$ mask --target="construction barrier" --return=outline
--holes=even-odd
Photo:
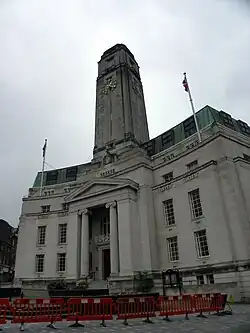
[[[54,323],[63,320],[63,313],[67,321],[75,321],[69,327],[85,327],[78,321],[85,321],[100,320],[102,326],[106,327],[105,320],[113,320],[113,314],[116,313],[118,320],[124,320],[124,325],[128,325],[128,319],[145,318],[145,323],[152,323],[151,318],[156,316],[156,308],[159,316],[163,316],[165,321],[170,321],[169,316],[182,315],[187,319],[189,314],[199,314],[196,316],[206,318],[204,312],[214,312],[218,315],[232,315],[232,310],[229,306],[229,311],[225,311],[227,295],[217,294],[203,294],[172,296],[160,296],[156,302],[154,296],[138,297],[124,297],[118,298],[116,302],[113,302],[112,298],[70,298],[66,304],[63,299],[59,298],[45,299],[16,299],[12,305],[8,299],[0,299],[0,325],[6,324],[7,320],[7,315],[12,315],[12,323],[21,323],[20,330],[24,330],[24,324],[27,323],[49,322],[48,327],[55,328]]]
[[[160,314],[160,316],[164,316],[164,320],[170,321],[169,316],[185,314],[185,319],[189,319],[188,314],[194,313],[198,313],[198,317],[202,317],[205,318],[204,312],[209,312],[216,311],[217,314],[224,309],[225,305],[225,297],[220,294],[198,294],[194,295],[170,296],[166,297],[160,296],[158,299]]]
[[[49,323],[48,327],[55,328],[54,323],[62,320],[62,315],[64,300],[60,299],[53,298],[51,299],[16,299],[14,303],[13,310],[13,316],[12,323],[21,323],[20,330],[24,330],[24,324],[27,323],[50,322]]]
[[[0,299],[0,325],[6,324],[7,322],[7,318],[6,320],[7,313],[10,309],[10,304],[8,299]],[[1,327],[0,329],[1,331]]]
[[[183,295],[181,296],[170,296],[166,297],[160,296],[158,299],[159,306],[160,310],[160,316],[164,316],[164,320],[170,321],[169,316],[185,314],[185,319],[189,320],[188,314],[192,313],[194,312],[193,303],[193,299],[191,295]]]
[[[112,298],[72,298],[68,300],[68,309],[67,320],[76,322],[69,327],[82,327],[85,325],[80,324],[79,321],[84,321],[101,320],[101,325],[105,327],[106,325],[105,320],[113,320],[113,302]]]
[[[218,293],[219,294],[197,294],[193,296],[194,311],[195,313],[199,313],[197,317],[201,317],[205,318],[204,314],[202,313],[207,312],[216,311],[217,313],[222,310],[223,310],[224,306],[224,299],[222,295]]]
[[[150,317],[155,317],[155,302],[154,297],[133,297],[129,298],[119,298],[117,301],[117,319],[123,319],[124,321],[124,325],[128,325],[127,319],[139,318],[146,318],[145,322],[150,323],[152,323]]]

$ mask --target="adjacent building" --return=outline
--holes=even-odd
[[[98,65],[96,93],[95,140],[92,160],[87,163],[45,172],[42,194],[40,196],[41,172],[38,173],[27,197],[24,197],[20,219],[16,266],[16,278],[21,280],[23,284],[31,284],[42,287],[52,280],[64,279],[70,283],[89,277],[89,283],[108,280],[111,292],[131,290],[134,275],[139,271],[149,271],[155,278],[155,289],[157,286],[157,274],[166,269],[177,268],[182,272],[184,285],[191,286],[210,284],[210,288],[226,288],[233,285],[240,298],[250,298],[250,127],[244,122],[233,118],[228,113],[206,106],[196,113],[203,142],[198,141],[193,115],[173,128],[166,127],[166,132],[150,140],[147,121],[143,90],[138,63],[125,45],[117,44],[103,53]]]
[[[14,276],[15,258],[16,254],[17,236],[17,229],[12,227],[9,223],[2,219],[0,219],[0,283],[5,282],[10,282],[13,280]]]

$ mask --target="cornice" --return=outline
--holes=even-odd
[[[218,163],[218,162],[214,160],[211,160],[201,165],[193,170],[187,172],[172,179],[174,180],[171,181],[166,183],[166,182],[153,186],[152,189],[153,191],[160,190],[166,186],[170,189],[173,185],[175,183],[190,176],[194,175],[205,169],[206,169],[211,166],[217,165]]]

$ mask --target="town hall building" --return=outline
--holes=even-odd
[[[132,290],[134,275],[145,271],[153,276],[156,291],[161,270],[178,269],[181,273],[184,287],[196,290],[197,286],[211,290],[234,290],[237,299],[245,299],[250,296],[250,128],[245,122],[232,118],[228,113],[206,106],[196,113],[202,140],[198,139],[193,115],[173,128],[166,128],[166,132],[150,140],[142,83],[137,60],[124,44],[117,44],[103,53],[99,62],[96,90],[95,138],[92,160],[87,163],[44,172],[42,193],[40,193],[42,174],[38,173],[34,182],[23,202],[20,220],[15,272],[15,278],[24,286],[31,285],[42,288],[50,282],[63,279],[68,283],[76,283],[87,277],[89,287],[107,283],[111,293]]]

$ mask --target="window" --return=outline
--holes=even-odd
[[[75,181],[77,177],[77,175],[78,169],[76,165],[75,167],[71,167],[66,169],[66,181]]]
[[[234,126],[233,121],[231,115],[230,115],[223,111],[220,111],[220,115],[222,119],[223,124],[228,127],[232,129],[234,129]]]
[[[178,261],[179,259],[178,244],[178,240],[176,235],[175,237],[167,238],[168,246],[169,256],[169,260],[172,262]]]
[[[68,211],[69,209],[69,204],[68,203],[64,203],[62,204],[62,208],[64,211]]]
[[[209,252],[208,243],[207,241],[206,230],[202,230],[194,233],[195,234],[195,238],[197,253],[198,257],[204,257],[209,256]]]
[[[203,215],[202,208],[201,204],[200,197],[199,189],[196,189],[191,191],[187,194],[189,194],[189,198],[191,207],[191,212],[193,220],[194,219],[202,216]]]
[[[172,198],[163,202],[164,208],[165,217],[165,221],[167,226],[171,226],[175,224],[174,208],[173,204],[173,200]]]
[[[43,245],[45,244],[46,236],[46,226],[39,226],[38,228],[37,243],[39,245]]]
[[[164,150],[168,148],[173,145],[174,145],[174,131],[172,130],[166,132],[161,135],[161,142],[162,150]]]
[[[57,256],[57,271],[60,272],[65,272],[66,268],[66,253],[58,253]]]
[[[183,122],[183,124],[185,135],[186,138],[197,132],[194,118],[192,115],[191,117],[190,117]]]
[[[53,185],[57,183],[58,173],[58,171],[56,170],[54,171],[50,171],[46,172],[46,185]]]
[[[187,164],[187,170],[190,171],[195,169],[196,167],[197,169],[198,164],[198,160],[195,160],[191,162],[192,163]]]
[[[162,176],[164,181],[165,182],[169,182],[173,180],[173,172],[170,172]]]
[[[240,129],[242,133],[248,135],[249,137],[250,133],[250,129],[248,125],[249,124],[247,124],[244,122],[240,120],[236,121],[238,122]]]
[[[45,205],[41,206],[42,213],[46,213],[50,212],[50,205]]]
[[[107,216],[103,216],[101,220],[101,234],[104,235],[109,235],[110,233],[110,222]]]
[[[210,274],[206,276],[207,280],[207,284],[214,284],[215,283],[214,279],[214,275],[212,274]]]
[[[44,271],[44,261],[45,255],[43,254],[40,254],[36,255],[36,273],[43,273]]]
[[[59,224],[59,236],[58,243],[61,244],[65,244],[67,240],[67,224]]]
[[[199,275],[198,277],[197,275],[197,284],[200,285],[204,285],[204,276],[203,275]]]

